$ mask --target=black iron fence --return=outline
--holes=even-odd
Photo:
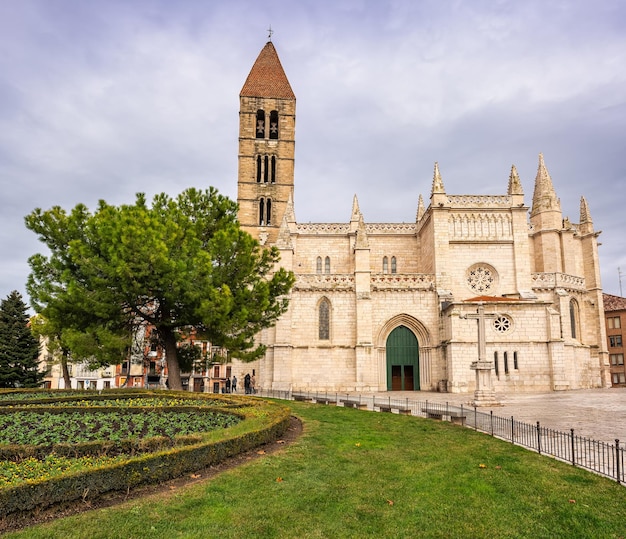
[[[513,417],[502,417],[494,415],[492,410],[488,413],[479,411],[477,407],[429,401],[420,401],[407,398],[397,398],[349,393],[315,392],[303,392],[260,390],[256,395],[287,400],[299,400],[350,407],[356,407],[373,411],[398,413],[451,421],[498,438],[572,464],[610,478],[622,484],[626,483],[625,462],[626,448],[620,446],[620,442],[617,438],[614,444],[598,441],[575,434],[574,429],[564,432],[541,426],[539,421],[534,424],[518,421]]]

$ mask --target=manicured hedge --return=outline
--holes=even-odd
[[[230,398],[240,408],[239,412],[248,420],[223,431],[223,438],[216,441],[215,436],[198,434],[176,437],[178,445],[174,447],[163,447],[165,441],[154,438],[146,439],[143,443],[154,452],[133,457],[105,468],[91,469],[37,481],[28,482],[0,489],[0,518],[18,511],[28,511],[57,503],[91,498],[111,490],[125,490],[141,484],[158,483],[216,464],[230,457],[281,437],[289,426],[290,409],[280,404],[242,397]],[[83,449],[67,447],[68,454],[78,455]],[[247,424],[251,429],[245,430]]]

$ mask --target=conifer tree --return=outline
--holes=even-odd
[[[112,206],[102,200],[93,215],[80,203],[69,213],[57,206],[47,211],[37,209],[25,218],[26,224],[48,247],[51,256],[34,255],[29,261],[32,270],[28,282],[28,289],[34,305],[47,319],[58,322],[64,341],[76,348],[77,340],[66,339],[67,329],[76,330],[80,336],[92,336],[88,347],[83,346],[79,355],[86,357],[88,350],[107,350],[126,329],[128,336],[139,323],[151,324],[166,353],[169,388],[182,389],[180,358],[177,343],[178,332],[191,327],[203,332],[214,345],[227,349],[230,356],[247,362],[264,355],[265,348],[254,340],[258,332],[275,324],[288,305],[288,294],[294,282],[294,275],[278,266],[279,252],[275,247],[263,248],[237,222],[237,204],[212,189],[202,191],[190,188],[174,199],[164,194],[156,195],[150,205],[143,194],[138,194],[134,205]]]
[[[27,313],[27,306],[23,301],[21,294],[14,290],[4,299],[0,303],[0,388],[36,387],[40,385],[45,374],[39,371],[38,366],[39,345],[29,326],[29,317]]]

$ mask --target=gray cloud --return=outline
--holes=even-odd
[[[368,221],[413,221],[420,193],[428,199],[434,161],[438,161],[449,193],[504,193],[511,165],[516,164],[530,205],[539,152],[543,152],[566,216],[577,222],[580,195],[587,197],[596,229],[603,230],[601,253],[604,288],[618,294],[617,266],[626,267],[623,238],[626,173],[622,158],[626,115],[624,100],[626,54],[625,7],[617,0],[564,2],[434,2],[346,0],[285,3],[277,0],[216,2],[148,0],[26,1],[0,5],[0,248],[3,258],[0,274],[0,298],[14,289],[23,291],[28,271],[27,258],[42,247],[22,223],[32,208],[59,205],[69,209],[81,201],[93,209],[100,198],[115,204],[132,202],[136,192],[176,194],[186,187],[215,185],[222,193],[236,197],[238,93],[266,37],[269,23],[276,32],[273,39],[297,97],[296,214],[301,221],[348,221],[354,193]]]

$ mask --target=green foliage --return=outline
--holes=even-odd
[[[13,291],[0,304],[0,388],[35,387],[39,386],[45,374],[39,371],[38,366],[39,345],[29,326],[29,318],[27,314],[27,307],[18,291]]]
[[[94,327],[117,336],[124,330],[130,333],[139,322],[153,325],[166,352],[170,387],[180,389],[180,370],[176,348],[176,330],[192,326],[203,332],[214,345],[227,348],[232,356],[245,360],[255,359],[264,353],[264,348],[254,344],[254,336],[263,328],[270,327],[287,308],[287,296],[295,279],[291,273],[275,268],[279,255],[276,249],[264,249],[248,234],[241,230],[236,219],[237,205],[212,188],[204,191],[189,188],[174,199],[164,194],[156,195],[149,207],[143,194],[138,194],[134,205],[111,206],[102,200],[96,212],[91,215],[83,205],[76,206],[69,214],[57,206],[47,211],[37,209],[26,217],[26,226],[38,235],[51,251],[50,257],[36,255],[30,259],[31,273],[28,284],[34,307],[48,318],[59,321],[61,329],[70,328],[90,334],[96,333]],[[95,350],[102,349],[106,341],[101,335],[95,342]]]
[[[21,511],[27,511],[53,503],[84,499],[112,490],[126,489],[143,483],[160,482],[218,463],[227,458],[277,438],[285,432],[289,422],[289,409],[284,406],[239,396],[218,397],[213,395],[205,397],[210,402],[221,401],[221,410],[213,410],[209,407],[180,408],[179,403],[185,404],[205,398],[198,396],[189,400],[182,393],[168,392],[144,392],[136,395],[154,404],[171,399],[177,406],[165,406],[166,410],[156,408],[135,413],[127,407],[108,408],[99,413],[116,412],[121,419],[125,414],[127,421],[141,423],[140,429],[149,433],[152,423],[160,423],[162,429],[171,429],[166,423],[178,423],[178,432],[196,430],[191,434],[176,434],[172,431],[166,432],[166,436],[152,435],[148,438],[120,441],[119,445],[128,449],[127,454],[109,459],[106,451],[87,453],[88,445],[106,447],[107,440],[53,446],[56,456],[40,455],[35,444],[24,446],[24,454],[17,466],[13,463],[0,461],[0,513],[0,533],[4,516]],[[97,421],[90,417],[96,410],[73,406],[69,412],[52,407],[47,413],[57,416],[57,421],[64,414],[79,414],[79,419],[74,415],[73,421],[83,428]],[[94,429],[103,438],[105,421]],[[205,416],[212,426],[210,432],[200,416]],[[26,427],[34,422],[23,418],[12,423],[26,422]],[[189,414],[193,416],[174,418],[169,414]],[[226,413],[225,408],[236,406],[238,411]],[[47,428],[56,429],[53,420],[46,423]],[[117,429],[117,435],[124,436],[129,431]],[[31,397],[40,401],[38,393],[30,392]],[[7,405],[2,413],[14,413]],[[168,420],[159,420],[159,414],[165,415]],[[15,410],[16,413],[32,413],[25,410]]]

